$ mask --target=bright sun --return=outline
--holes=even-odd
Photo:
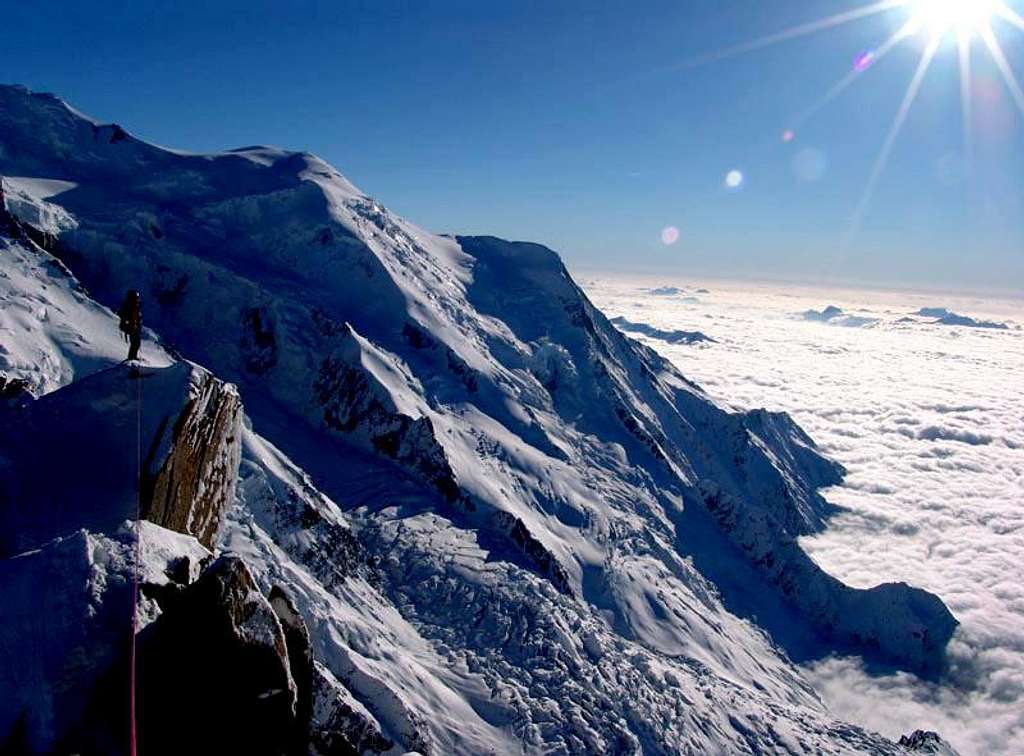
[[[894,12],[889,25],[894,31],[874,47],[860,50],[851,60],[851,67],[823,94],[810,105],[792,116],[780,131],[783,142],[789,144],[799,139],[802,126],[817,113],[877,67],[884,58],[910,40],[924,41],[919,58],[872,168],[859,202],[850,219],[844,245],[856,234],[934,59],[941,53],[949,53],[952,47],[958,58],[963,140],[962,155],[966,175],[970,174],[974,156],[974,91],[973,60],[985,52],[1001,77],[1009,94],[1020,113],[1024,116],[1024,88],[1002,46],[1001,38],[1006,32],[1024,32],[1024,14],[1016,9],[1024,5],[1024,0],[860,0],[854,6],[828,16],[809,21],[704,55],[691,61],[687,66],[709,63],[839,27],[856,21]],[[946,43],[955,38],[955,46]]]
[[[911,0],[912,25],[918,30],[927,30],[933,35],[943,35],[952,31],[961,37],[973,37],[983,32],[988,26],[997,9],[997,0]]]

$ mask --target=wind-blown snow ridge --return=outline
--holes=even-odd
[[[728,412],[649,349],[619,333],[577,287],[555,253],[541,245],[429,234],[390,212],[313,155],[260,147],[198,156],[164,150],[87,119],[51,96],[0,86],[0,174],[19,177],[19,218],[63,218],[52,250],[100,301],[114,306],[127,287],[142,290],[147,323],[180,352],[237,385],[249,416],[237,502],[218,545],[241,557],[263,590],[284,585],[309,629],[316,666],[315,720],[326,734],[336,725],[379,752],[400,747],[425,753],[755,750],[900,753],[896,745],[830,719],[776,643],[794,656],[817,657],[841,649],[926,674],[937,674],[955,621],[936,597],[901,584],[856,591],[827,576],[802,551],[796,538],[822,528],[832,509],[816,491],[841,475],[786,414]],[[53,255],[28,241],[6,242],[26,274],[14,289],[35,291]],[[83,337],[69,317],[69,337],[50,340],[56,361],[68,361]],[[71,273],[59,281],[63,307],[107,313],[85,296],[71,302]],[[41,393],[69,382],[76,373],[46,368],[36,382]],[[41,180],[67,182],[59,194],[45,194]]]

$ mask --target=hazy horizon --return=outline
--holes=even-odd
[[[903,292],[925,295],[968,297],[976,297],[995,300],[1003,299],[1013,301],[1024,300],[1024,288],[976,285],[962,285],[921,282],[894,283],[866,278],[849,277],[841,279],[818,278],[810,276],[802,278],[779,275],[774,277],[766,272],[752,272],[746,275],[736,272],[730,274],[705,271],[667,268],[663,269],[641,269],[633,267],[601,267],[586,265],[575,265],[569,260],[565,260],[569,273],[581,283],[584,278],[603,277],[632,278],[642,282],[669,285],[712,283],[743,285],[760,285],[766,287],[786,287],[824,290],[882,292],[896,293]]]

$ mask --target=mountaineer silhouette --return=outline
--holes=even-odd
[[[125,298],[118,312],[120,319],[120,328],[129,342],[129,351],[127,361],[137,360],[141,343],[142,316],[141,309],[141,298],[139,292],[133,289],[127,291]]]

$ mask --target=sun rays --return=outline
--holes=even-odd
[[[925,37],[925,47],[878,153],[861,196],[850,218],[844,238],[844,246],[848,245],[857,234],[898,139],[931,65],[942,45],[951,36],[955,36],[958,60],[963,139],[964,162],[970,172],[975,151],[971,83],[974,48],[982,48],[988,52],[1018,110],[1024,115],[1024,91],[1002,48],[994,25],[995,21],[1024,32],[1024,18],[1004,0],[888,0],[867,4],[703,55],[686,63],[686,67],[701,65],[752,52],[787,41],[814,34],[889,12],[906,13],[906,21],[877,47],[861,54],[854,62],[852,69],[816,100],[786,123],[784,141],[790,141],[804,123],[866,75],[890,52],[910,39]]]
[[[870,203],[879,180],[887,164],[900,132],[920,89],[925,75],[938,49],[941,38],[935,35],[928,43],[905,94],[895,118],[886,136],[884,143],[874,164],[860,201],[856,208],[846,235],[844,246],[850,242],[859,229],[864,215]]]

